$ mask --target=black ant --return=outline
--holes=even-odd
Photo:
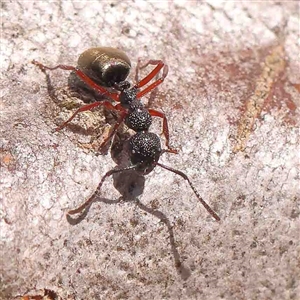
[[[133,86],[126,80],[131,66],[130,61],[125,53],[117,49],[105,47],[100,48],[93,48],[86,51],[78,58],[78,67],[63,65],[58,65],[54,67],[48,67],[34,60],[32,63],[36,65],[43,71],[46,69],[51,70],[60,69],[74,71],[79,78],[88,86],[108,98],[119,103],[114,106],[110,101],[104,100],[85,105],[77,110],[69,119],[56,129],[58,131],[65,127],[78,113],[92,109],[98,106],[103,106],[110,110],[115,110],[119,112],[119,117],[110,134],[104,141],[101,146],[102,148],[115,133],[123,120],[128,127],[136,132],[129,140],[128,154],[131,162],[130,166],[110,170],[103,176],[96,190],[91,197],[87,200],[79,207],[68,212],[69,215],[80,213],[84,209],[93,201],[95,195],[99,193],[106,178],[114,174],[134,170],[143,175],[147,175],[153,170],[155,166],[159,166],[180,176],[187,181],[198,199],[210,214],[219,222],[220,218],[206,202],[202,198],[186,174],[178,170],[162,164],[158,162],[161,155],[165,152],[178,153],[176,149],[171,148],[169,144],[169,131],[166,116],[161,112],[152,109],[148,109],[140,102],[140,98],[151,91],[163,82],[168,73],[168,67],[162,60],[149,60],[142,68],[152,64],[156,66],[146,77],[138,82]],[[160,139],[156,134],[149,132],[149,128],[152,122],[152,116],[156,116],[163,119],[163,133],[165,137],[167,149],[162,149]],[[162,69],[162,76],[143,90],[138,90],[149,83]],[[117,92],[111,92],[103,86],[108,88],[113,87]]]

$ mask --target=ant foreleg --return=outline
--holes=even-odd
[[[138,92],[137,97],[138,99],[142,97],[149,92],[154,89],[163,82],[166,77],[168,73],[168,66],[164,64],[164,62],[160,60],[149,60],[146,64],[138,68],[142,69],[146,67],[151,64],[152,65],[157,65],[153,71],[149,73],[146,77],[137,83],[136,83],[135,87],[137,88],[141,88],[142,87],[148,83],[159,73],[162,68],[163,70],[162,77],[158,79],[142,91]]]

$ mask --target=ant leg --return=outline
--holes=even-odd
[[[116,105],[117,106],[113,106],[110,102],[106,101],[100,101],[85,105],[76,110],[74,114],[66,121],[61,125],[55,129],[55,131],[59,131],[65,127],[68,123],[74,119],[74,118],[78,113],[93,109],[94,108],[98,106],[103,106],[110,110],[121,110],[120,106]]]
[[[164,79],[167,76],[168,72],[168,66],[164,64],[165,63],[161,60],[150,60],[145,64],[141,66],[140,65],[140,61],[139,59],[137,68],[142,69],[148,66],[149,65],[156,65],[156,67],[143,79],[136,84],[136,87],[139,88],[145,85],[151,81],[160,71],[163,67],[163,74],[162,78]]]
[[[103,95],[107,95],[110,98],[116,101],[119,101],[119,94],[117,93],[111,93],[104,88],[100,86],[97,84],[79,69],[72,66],[65,65],[61,65],[61,64],[54,67],[50,67],[46,66],[35,60],[33,60],[32,63],[37,66],[41,69],[41,71],[45,72],[46,68],[48,70],[53,70],[60,69],[64,70],[73,71],[89,86],[98,92]]]
[[[99,147],[100,149],[104,147],[111,138],[112,138],[119,127],[120,125],[123,121],[127,114],[127,112],[126,111],[122,111],[117,121],[114,125],[113,127],[108,135],[100,145]]]
[[[135,82],[138,83],[139,81],[139,70],[142,69],[141,64],[141,60],[142,59],[138,58],[137,67],[136,65],[135,74]]]
[[[168,149],[166,152],[175,153],[173,154],[178,154],[178,150],[171,148],[169,144],[169,130],[168,126],[167,119],[164,113],[157,111],[153,109],[149,109],[149,112],[151,116],[155,116],[159,117],[163,119],[163,133],[166,139],[166,145]]]
[[[146,106],[147,108],[152,106],[153,102],[156,97],[158,91],[158,87],[155,88],[151,90],[149,98]],[[138,58],[138,60],[135,73],[135,81],[136,83],[140,81],[139,78],[139,70],[145,67],[145,65],[142,66],[141,62],[141,58]],[[159,73],[157,73],[155,77],[155,79],[156,81],[159,77]],[[139,91],[138,89],[137,94]]]
[[[119,169],[113,169],[107,172],[102,178],[96,190],[91,197],[86,200],[82,205],[75,209],[71,210],[66,213],[69,215],[71,215],[79,213],[92,203],[95,197],[99,195],[100,193],[101,188],[106,178],[116,173],[117,173],[134,169],[136,168],[136,164],[131,166]]]
[[[196,189],[186,174],[180,171],[164,165],[157,162],[156,165],[157,165],[176,174],[180,176],[188,182],[194,193],[198,199],[205,208],[215,220],[220,221],[220,218],[209,205],[205,202]]]
[[[161,77],[146,88],[142,91],[138,92],[137,97],[138,98],[140,98],[155,88],[163,82],[166,77],[168,73],[168,66],[164,64],[164,62],[160,60],[150,60],[150,61],[140,68],[144,68],[149,65],[157,65],[153,71],[148,74],[145,78],[138,82],[135,86],[136,88],[140,88],[148,83],[159,73],[161,69],[163,69],[163,73]]]

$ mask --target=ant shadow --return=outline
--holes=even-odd
[[[174,259],[174,263],[177,273],[181,276],[182,280],[186,280],[190,277],[191,273],[190,269],[186,266],[184,264],[176,247],[176,244],[173,227],[165,214],[158,210],[153,209],[147,206],[140,202],[138,198],[143,193],[145,181],[145,177],[139,174],[134,170],[133,170],[113,175],[113,181],[114,187],[122,194],[118,199],[114,200],[99,197],[99,195],[95,193],[92,197],[93,198],[92,202],[88,205],[78,217],[74,218],[67,214],[67,221],[72,225],[76,225],[85,219],[90,209],[92,204],[96,202],[101,202],[105,204],[117,204],[123,201],[134,201],[135,205],[140,209],[145,212],[152,215],[157,218],[160,222],[164,223],[167,228],[168,232],[170,245],[172,254]]]

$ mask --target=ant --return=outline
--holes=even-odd
[[[133,86],[126,80],[130,70],[131,64],[129,59],[125,53],[117,49],[108,47],[88,49],[80,55],[77,67],[65,65],[58,65],[54,67],[48,67],[34,60],[31,62],[39,67],[42,71],[59,69],[73,71],[87,86],[111,100],[119,103],[114,105],[108,100],[94,102],[83,106],[75,111],[71,117],[56,129],[56,132],[64,128],[78,113],[92,109],[98,106],[103,106],[110,110],[115,110],[119,112],[119,116],[117,121],[108,137],[107,136],[101,145],[102,147],[112,138],[123,121],[131,129],[136,132],[128,141],[128,152],[131,164],[126,167],[112,169],[103,176],[96,190],[90,198],[85,201],[82,205],[75,209],[68,211],[69,215],[80,213],[88,206],[92,203],[95,195],[99,194],[102,186],[106,178],[114,174],[134,170],[143,175],[148,175],[157,165],[180,176],[188,182],[191,188],[198,199],[215,220],[219,221],[221,219],[206,202],[202,198],[186,174],[171,167],[162,164],[158,162],[161,155],[166,152],[177,154],[177,150],[170,147],[169,142],[169,132],[167,119],[164,113],[151,109],[146,108],[140,101],[140,98],[154,89],[163,82],[168,73],[168,66],[161,60],[150,60],[140,68],[144,68],[150,65],[156,66],[145,78],[139,81]],[[152,121],[152,116],[156,116],[163,119],[163,133],[165,137],[167,149],[162,149],[159,136],[154,133],[148,131]],[[148,84],[162,69],[162,74],[160,78],[155,81],[141,91],[138,90]],[[113,88],[116,92],[111,92],[106,88]]]

